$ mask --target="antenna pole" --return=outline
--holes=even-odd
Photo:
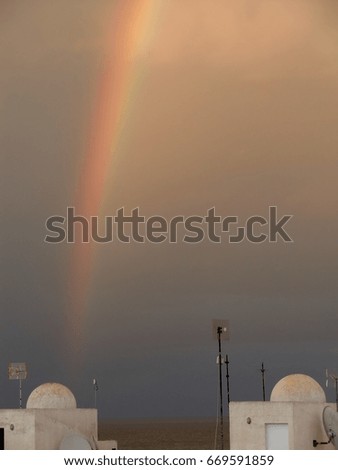
[[[229,363],[228,354],[226,354],[226,362],[225,360],[226,368],[226,375],[227,393],[227,401],[228,407],[229,409],[230,399],[230,390],[229,373]]]
[[[262,381],[262,387],[263,397],[263,401],[266,401],[265,388],[265,370],[263,361],[261,365]]]
[[[22,381],[20,377],[19,382],[19,407],[21,410],[22,406]]]
[[[94,377],[93,381],[94,395],[94,408],[97,408],[97,399],[98,385],[97,381]]]
[[[19,380],[19,407],[21,410],[22,406],[22,380],[25,380],[27,377],[27,367],[26,363],[9,363],[8,368],[8,376],[9,380]]]
[[[222,360],[221,341],[221,336],[223,329],[222,327],[218,327],[217,330],[218,339],[219,353],[218,357],[219,373],[219,380],[220,402],[220,429],[221,447],[222,451],[224,448],[224,433],[223,412],[223,395],[222,374],[222,364],[223,358]]]

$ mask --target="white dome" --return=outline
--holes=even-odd
[[[273,389],[271,395],[270,400],[276,402],[318,402],[322,403],[326,402],[326,398],[325,393],[320,385],[312,377],[302,374],[292,374],[285,377],[278,382]]]
[[[73,394],[68,388],[61,384],[57,383],[47,383],[39,386],[33,390],[29,397],[27,401],[26,408],[35,409],[33,408],[44,409],[73,409],[77,407],[75,398]]]

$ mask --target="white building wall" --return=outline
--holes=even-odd
[[[5,450],[58,450],[63,438],[70,434],[79,434],[89,441],[93,449],[108,449],[117,448],[117,442],[113,440],[107,441],[99,441],[98,436],[97,413],[97,409],[0,409],[0,428],[4,428]]]
[[[313,449],[312,443],[313,439],[319,442],[325,442],[329,440],[324,428],[322,414],[323,416],[323,409],[327,406],[329,406],[336,410],[336,404],[322,403],[294,403],[294,437],[295,435],[294,449]],[[333,450],[334,446],[331,444],[327,445],[320,445],[316,447],[316,450]]]
[[[322,422],[322,413],[324,408],[327,404],[323,403],[279,402],[230,402],[230,448],[241,450],[262,450],[266,449],[266,424],[288,424],[289,442],[289,449],[303,450],[314,450],[313,444],[313,440],[322,441],[328,441]],[[329,445],[315,447],[316,450],[326,450],[334,448],[330,443]],[[334,407],[336,405],[328,404]]]
[[[293,441],[293,429],[292,425],[293,411],[292,405],[288,403],[256,402],[230,402],[230,449],[257,450],[266,448],[266,433],[265,424],[270,423],[289,424],[289,440]]]
[[[34,449],[35,441],[35,415],[31,410],[21,409],[0,409],[0,427],[4,428],[5,438],[5,450],[27,450]]]
[[[92,449],[112,449],[117,448],[116,440],[104,441],[98,441],[98,422],[97,409],[76,409],[76,401],[74,396],[68,388],[59,383],[47,383],[39,386],[31,393],[27,401],[27,409],[0,409],[0,426],[4,431],[4,449],[9,450],[57,450],[65,437],[69,436],[68,444],[72,446],[81,446],[78,441],[74,440],[74,435],[79,436],[87,440]]]

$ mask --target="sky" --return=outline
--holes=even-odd
[[[325,386],[325,368],[338,373],[337,259],[338,237],[336,180],[338,167],[338,7],[335,0],[34,0],[2,0],[0,10],[1,265],[0,407],[18,407],[18,382],[8,380],[7,369],[9,362],[27,362],[29,376],[23,385],[24,401],[35,387],[44,382],[62,382],[74,392],[79,407],[94,406],[93,377],[99,382],[98,407],[101,418],[210,417],[216,415],[217,381],[217,344],[212,335],[212,319],[229,319],[231,338],[222,345],[230,360],[230,399],[235,400],[261,400],[261,361],[265,364],[268,396],[277,380],[290,373],[307,373]],[[294,242],[230,243],[225,235],[218,245],[205,239],[200,243],[124,243],[89,244],[46,244],[46,220],[53,215],[66,216],[67,207],[75,207],[79,215],[112,216],[122,206],[127,214],[137,206],[144,217],[204,216],[212,206],[221,217],[236,215],[241,222],[256,214],[267,218],[270,206],[277,206],[279,216],[293,215],[286,227]],[[103,171],[95,186],[90,168]],[[328,400],[334,401],[333,386],[326,390]]]

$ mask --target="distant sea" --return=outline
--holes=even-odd
[[[99,423],[99,439],[114,439],[118,441],[118,449],[125,450],[152,450],[161,449],[166,450],[177,449],[213,450],[215,447],[215,439],[216,419],[156,419],[152,420],[121,420],[117,421],[113,420]],[[224,428],[224,448],[229,450],[229,442],[228,421],[225,419]]]

